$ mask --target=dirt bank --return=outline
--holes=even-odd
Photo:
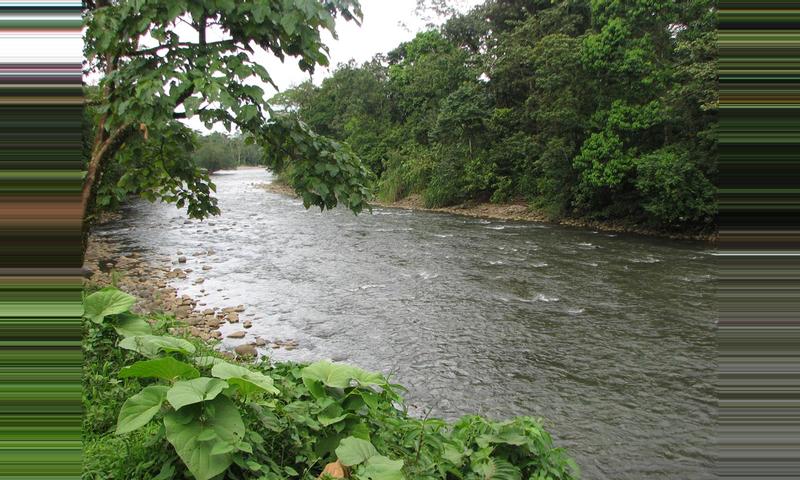
[[[607,232],[620,233],[627,233],[680,240],[695,240],[715,244],[717,240],[717,234],[687,234],[658,231],[620,222],[608,221],[601,221],[573,218],[565,218],[554,221],[542,212],[533,209],[523,202],[498,204],[490,203],[467,203],[456,206],[436,208],[426,208],[420,195],[412,194],[405,198],[391,203],[373,201],[371,205],[386,208],[396,208],[447,213],[471,217],[512,221],[527,221],[561,225]],[[291,187],[285,184],[273,182],[258,185],[269,192],[292,196],[297,196]]]

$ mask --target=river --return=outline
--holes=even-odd
[[[408,401],[416,410],[451,419],[471,412],[501,419],[516,415],[535,415],[580,464],[585,480],[714,479],[711,469],[715,412],[715,318],[712,252],[700,244],[612,234],[543,224],[477,219],[446,214],[382,208],[357,216],[341,208],[330,212],[306,211],[298,199],[267,192],[256,185],[271,181],[264,170],[242,170],[214,175],[222,215],[207,221],[188,220],[175,206],[137,201],[128,206],[123,219],[105,229],[130,246],[177,262],[178,251],[187,256],[188,278],[175,280],[174,286],[209,306],[221,307],[244,304],[254,325],[249,333],[272,339],[296,339],[300,346],[294,350],[268,350],[274,359],[305,361],[328,358],[391,374],[394,381],[409,387]]]

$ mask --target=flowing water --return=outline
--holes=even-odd
[[[248,333],[272,339],[297,339],[297,350],[268,350],[272,358],[305,361],[329,358],[392,374],[395,381],[409,387],[408,400],[417,410],[452,419],[471,412],[499,419],[520,415],[540,416],[556,439],[579,462],[585,479],[710,479],[715,400],[715,319],[712,253],[700,244],[652,239],[539,224],[478,219],[444,214],[380,208],[358,217],[340,208],[331,212],[306,211],[299,200],[267,192],[256,186],[271,179],[262,169],[215,174],[222,215],[205,222],[189,220],[173,206],[136,202],[129,206],[124,219],[105,230],[136,248],[176,261],[179,250],[189,258],[184,267],[194,271],[174,285],[209,306],[245,305],[254,326]]]

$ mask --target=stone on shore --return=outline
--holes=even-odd
[[[239,339],[243,338],[247,335],[245,331],[236,331],[227,335],[228,338]]]
[[[255,346],[251,344],[244,344],[235,347],[234,350],[237,355],[244,357],[253,357],[257,356],[257,350]]]

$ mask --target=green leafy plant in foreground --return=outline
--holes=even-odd
[[[437,419],[417,419],[406,414],[399,386],[391,383],[382,375],[351,366],[323,361],[307,365],[262,362],[248,366],[233,362],[197,340],[163,334],[170,321],[151,322],[128,311],[136,299],[116,289],[107,288],[87,296],[84,303],[87,330],[84,401],[88,419],[103,419],[108,408],[115,411],[117,425],[84,424],[85,479],[259,479],[315,479],[327,463],[338,461],[347,468],[351,478],[365,480],[434,479],[577,479],[577,467],[553,442],[537,421],[527,416],[500,423],[468,415],[452,425]]]

